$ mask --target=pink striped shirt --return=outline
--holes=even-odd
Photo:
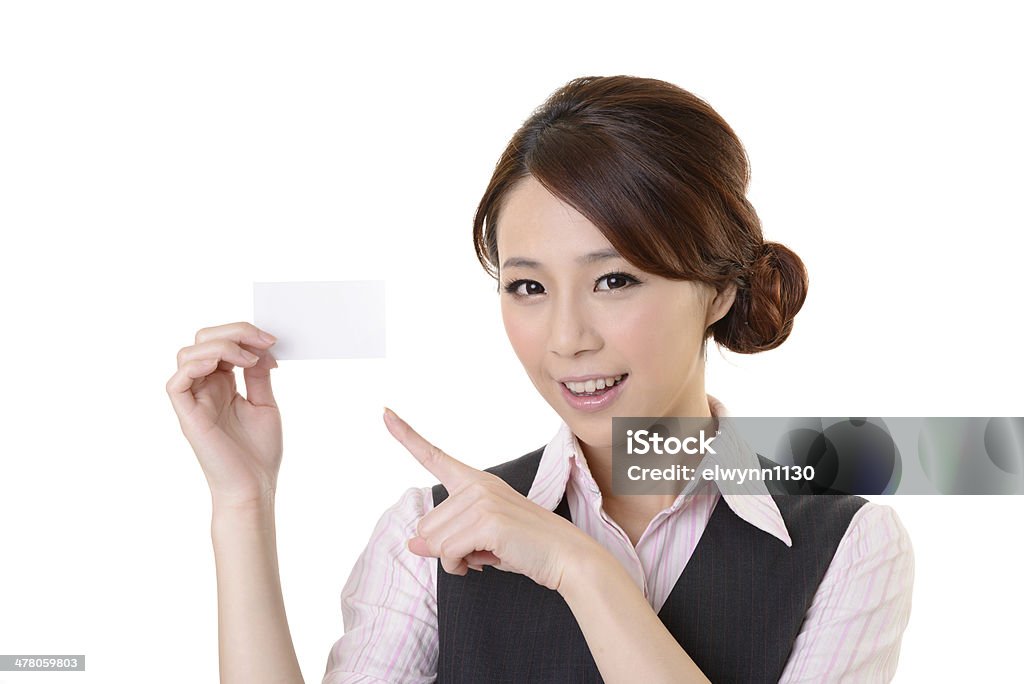
[[[910,538],[893,508],[869,501],[856,512],[816,593],[779,682],[787,683],[848,681],[890,682],[896,669],[903,632],[909,619],[915,562]],[[423,683],[435,681],[438,653],[436,587],[437,559],[420,557],[408,551],[405,542],[414,535],[418,519],[433,508],[431,487],[411,488],[383,514],[342,591],[341,602],[345,631],[330,651],[323,684],[348,684],[386,682]],[[565,492],[573,523],[604,546],[624,566],[657,614],[688,562],[719,499],[723,499],[741,519],[792,546],[785,523],[763,482],[753,480],[743,484],[742,493],[721,493],[713,480],[692,481],[671,505],[653,518],[635,546],[618,524],[603,512],[601,494],[574,435],[564,421],[543,453],[528,499],[553,512]],[[758,467],[757,456],[748,448],[718,449],[724,438],[742,446],[727,429],[716,442],[717,460],[722,466]],[[709,407],[714,416],[729,416],[724,405],[708,394]]]

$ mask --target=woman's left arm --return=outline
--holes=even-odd
[[[575,616],[604,681],[611,684],[641,681],[655,683],[705,683],[709,682],[656,615],[648,601],[618,561],[594,539],[561,516],[534,503],[493,474],[471,468],[431,444],[394,413],[384,413],[388,429],[446,488],[450,496],[420,519],[415,536],[407,545],[414,554],[439,558],[444,571],[464,576],[470,567],[478,571],[485,564],[500,570],[519,573],[546,587],[559,592]]]
[[[914,552],[908,534],[893,507],[867,502],[853,517],[816,592],[781,678],[779,684],[800,684],[849,681],[864,682],[890,682],[896,670],[903,634],[910,616],[915,568]]]

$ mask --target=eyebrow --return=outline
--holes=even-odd
[[[595,263],[600,261],[623,257],[613,247],[589,253],[576,258],[576,262],[583,265]],[[502,264],[501,269],[512,267],[535,268],[539,268],[543,265],[536,260],[520,257],[511,257]]]

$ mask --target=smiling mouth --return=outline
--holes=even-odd
[[[592,392],[576,392],[565,383],[559,383],[568,391],[573,395],[579,397],[587,397],[600,396],[606,393],[610,390],[622,384],[627,380],[629,373],[625,373],[621,375],[620,379],[613,384],[602,389],[596,389]],[[578,386],[583,383],[572,383]]]

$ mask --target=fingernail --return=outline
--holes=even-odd
[[[388,407],[384,406],[383,409],[383,415],[385,422],[389,422],[393,420],[394,414]]]
[[[259,357],[245,350],[242,350],[242,355],[248,362],[253,363],[257,362],[259,359]]]
[[[276,337],[266,332],[260,330],[259,335],[264,341],[270,343],[274,343],[278,340]]]
[[[483,571],[483,569],[481,566],[472,564],[468,564],[468,567],[474,570],[479,571]]]

